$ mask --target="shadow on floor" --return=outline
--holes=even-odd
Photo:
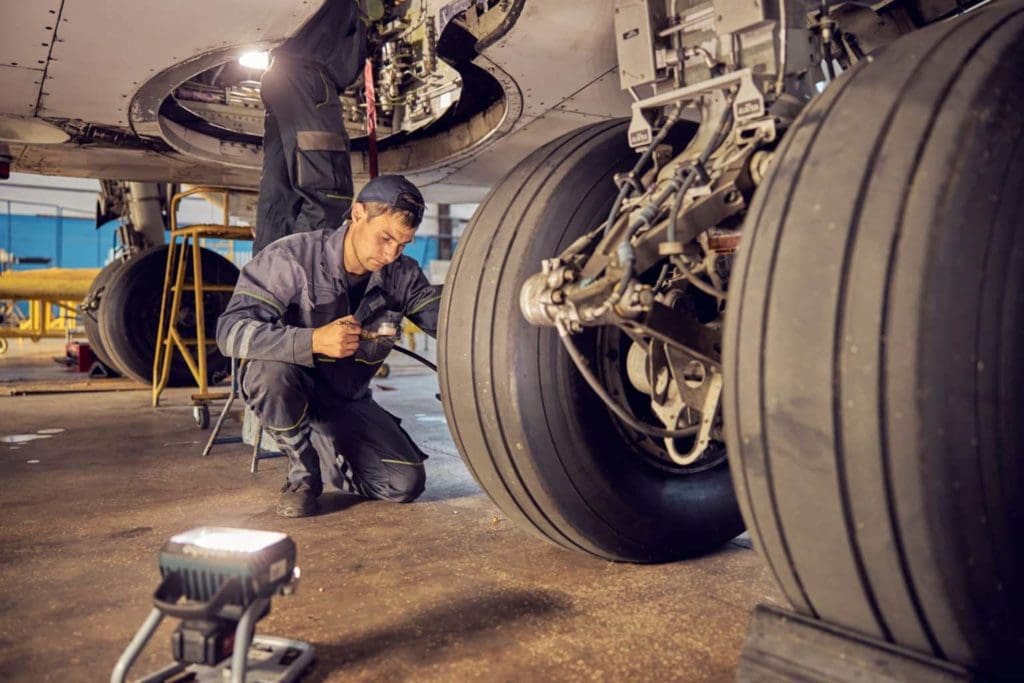
[[[480,494],[482,489],[471,480],[452,482],[438,482],[432,481],[428,476],[427,487],[423,494],[418,498],[416,502],[435,502],[463,498]]]
[[[548,620],[570,613],[571,605],[563,594],[550,591],[531,591],[513,590],[493,593],[469,599],[461,599],[424,611],[402,623],[369,632],[353,639],[330,643],[315,643],[317,666],[305,681],[324,681],[334,671],[383,656],[389,659],[421,663],[446,655],[446,651],[456,647],[463,648],[486,647],[480,641],[493,637],[498,648],[509,634],[504,628],[522,620]]]
[[[318,515],[321,516],[346,510],[368,500],[363,497],[332,490],[333,491],[325,491],[318,499],[319,510]]]

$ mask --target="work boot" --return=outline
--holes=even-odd
[[[308,489],[286,482],[282,489],[276,509],[277,515],[285,517],[304,517],[316,514],[318,509],[317,494]]]

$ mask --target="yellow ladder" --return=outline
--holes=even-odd
[[[207,337],[205,325],[204,295],[208,292],[233,292],[234,285],[210,285],[203,282],[200,239],[253,240],[249,226],[230,226],[229,221],[229,190],[218,188],[196,187],[172,196],[170,208],[171,224],[160,316],[153,365],[152,406],[158,406],[160,395],[167,385],[175,350],[180,352],[198,386],[198,392],[191,395],[193,405],[202,410],[208,423],[208,405],[210,401],[228,398],[228,392],[209,392],[207,376],[207,347],[217,344],[215,339]],[[177,213],[181,200],[195,194],[220,194],[224,196],[223,209],[223,223],[218,225],[193,225],[180,228],[177,223]],[[183,293],[193,292],[196,318],[196,338],[183,338],[179,332],[177,325]],[[189,256],[191,256],[193,275],[192,283],[185,281]]]

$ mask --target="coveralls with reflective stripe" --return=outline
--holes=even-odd
[[[261,81],[261,95],[265,108],[262,173],[259,193],[254,254],[281,236],[313,230],[338,228],[351,205],[353,191],[349,141],[344,127],[339,92],[355,80],[366,57],[366,32],[357,0],[327,0],[317,13],[293,36],[272,52],[273,63]]]
[[[217,343],[224,355],[244,359],[241,384],[243,397],[278,445],[289,457],[288,487],[321,493],[324,481],[331,483],[341,490],[398,502],[414,500],[424,487],[423,454],[400,426],[400,421],[371,400],[370,381],[395,342],[391,340],[362,340],[354,356],[338,360],[312,357],[312,330],[353,312],[342,254],[347,224],[337,231],[317,231],[292,235],[274,242],[243,267],[232,298],[217,324]],[[370,331],[385,323],[396,325],[406,316],[433,337],[436,333],[441,287],[430,285],[414,259],[404,256],[370,276],[360,306],[385,298],[388,306],[364,325]]]

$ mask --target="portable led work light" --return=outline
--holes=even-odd
[[[168,588],[178,590],[188,601],[207,602],[215,598],[218,591],[234,590],[234,594],[224,596],[224,600],[238,606],[246,606],[259,597],[270,597],[283,586],[292,580],[295,568],[296,546],[287,535],[275,532],[208,527],[202,527],[179,534],[171,538],[162,548],[159,555],[160,572],[165,581],[173,575],[179,578],[170,580],[177,585]]]
[[[300,573],[296,563],[296,547],[291,538],[282,533],[228,528],[203,527],[175,535],[160,550],[158,562],[162,580],[154,594],[154,609],[119,660],[111,678],[112,683],[124,682],[128,670],[166,615],[183,620],[172,636],[172,647],[175,663],[147,677],[145,681],[161,681],[188,671],[197,674],[193,680],[225,680],[229,669],[232,683],[242,683],[249,675],[251,680],[281,682],[296,680],[313,660],[312,646],[302,642],[267,636],[252,637],[255,623],[269,612],[271,598],[278,593],[286,595],[294,592]]]

